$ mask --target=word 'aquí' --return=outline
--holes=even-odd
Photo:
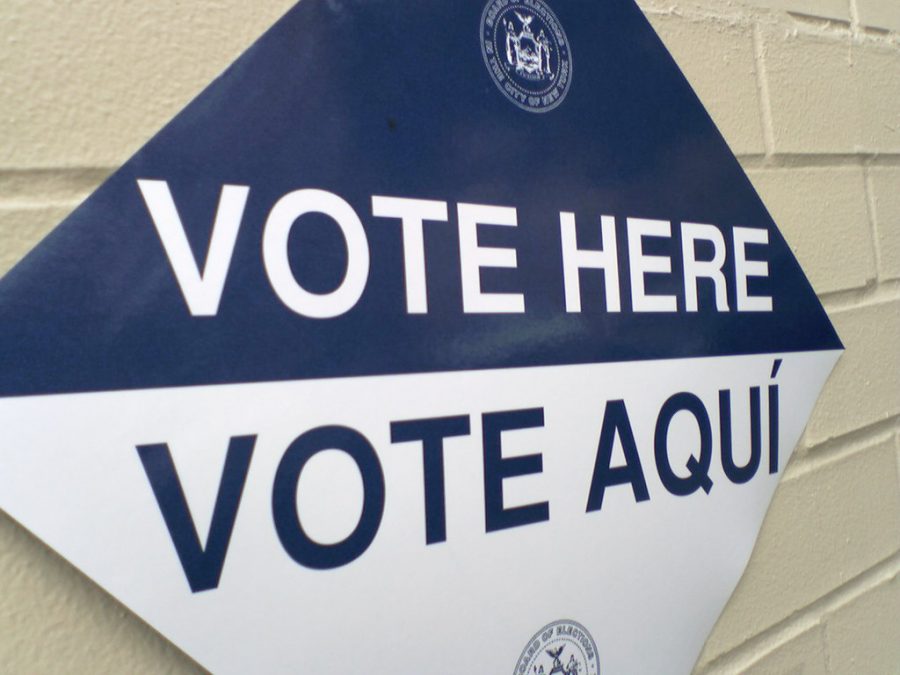
[[[770,475],[779,471],[779,386],[770,383],[764,397],[760,386],[749,387],[746,417],[730,389],[720,390],[712,414],[719,419],[715,434],[707,404],[697,394],[681,391],[670,396],[659,409],[652,439],[641,453],[624,399],[605,402],[593,470],[582,482],[586,513],[601,511],[607,489],[630,489],[636,504],[652,499],[646,476],[650,456],[664,490],[675,497],[687,497],[699,492],[708,494],[714,489],[713,465],[720,467],[726,481],[739,486],[755,478],[763,464]],[[379,453],[364,433],[344,425],[323,425],[304,431],[287,446],[279,461],[271,489],[271,513],[277,537],[288,556],[306,569],[329,570],[349,564],[365,553],[379,532],[385,505],[386,481]],[[206,542],[202,545],[167,443],[141,445],[136,448],[192,592],[217,589],[257,440],[257,435],[231,437]],[[504,483],[509,479],[532,476],[543,473],[543,453],[540,448],[530,454],[504,455],[502,435],[506,432],[544,428],[544,407],[484,412],[480,415],[485,534],[550,521],[552,499],[509,507],[504,500]],[[319,543],[304,530],[298,504],[301,474],[313,456],[330,451],[345,453],[354,462],[362,482],[362,508],[353,531],[338,543]],[[471,434],[470,414],[390,421],[391,444],[416,444],[422,453],[424,496],[425,545],[447,541],[447,506],[444,465],[444,440]],[[670,426],[679,416],[695,427],[697,441],[686,460],[672,460],[686,450],[670,442]],[[749,444],[734,436],[733,415],[749,420]],[[738,462],[736,449],[749,445],[749,456]],[[612,460],[617,442],[623,451],[624,462]],[[782,360],[778,359],[771,374],[775,379]],[[565,448],[543,448],[548,452]]]

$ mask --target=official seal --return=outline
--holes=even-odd
[[[527,111],[539,113],[550,111],[562,103],[570,87],[572,79],[572,56],[569,42],[563,27],[552,9],[542,0],[491,0],[483,11],[480,28],[481,48],[486,66],[498,89],[514,104]]]
[[[577,622],[569,620],[559,620],[546,625],[531,638],[523,650],[516,664],[513,675],[600,675],[600,670],[597,646],[587,629]]]

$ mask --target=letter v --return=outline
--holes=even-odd
[[[202,274],[192,252],[181,220],[166,181],[139,179],[137,182],[189,310],[193,316],[216,316],[218,309],[249,193],[249,186],[227,185],[223,186],[210,239],[209,248]]]
[[[138,452],[191,589],[194,593],[217,588],[223,567],[257,436],[231,437],[205,548],[201,546],[198,534],[167,444],[137,446]]]

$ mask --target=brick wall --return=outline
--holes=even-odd
[[[727,138],[801,263],[848,348],[830,380],[775,497],[746,574],[709,639],[696,672],[900,673],[900,359],[900,3],[895,0],[748,0],[741,2],[647,0],[641,5]]]
[[[847,346],[777,492],[746,575],[705,647],[696,672],[900,673],[900,193],[900,3],[896,0],[644,0],[640,3],[738,155],[812,281]],[[0,275],[4,272],[294,2],[287,0],[250,3],[228,0],[98,1],[0,0]],[[0,672],[197,672],[197,666],[23,530],[0,513]]]

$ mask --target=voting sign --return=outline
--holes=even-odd
[[[0,507],[204,666],[218,672],[609,674],[646,672],[687,673],[742,573],[773,491],[842,346],[797,262],[741,168],[676,65],[632,0],[499,0],[405,3],[395,0],[303,0],[114,174],[0,283]]]

